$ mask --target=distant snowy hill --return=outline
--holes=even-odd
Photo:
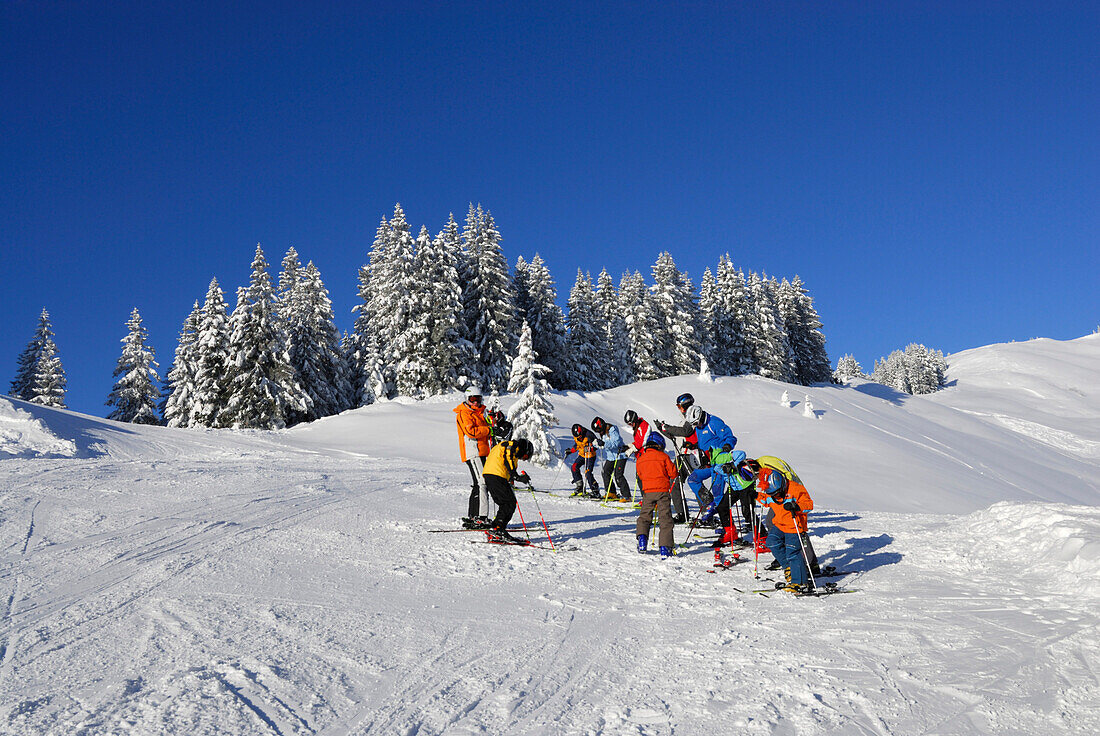
[[[949,388],[928,396],[906,396],[870,382],[799,387],[754,377],[665,379],[596,393],[554,395],[563,443],[570,424],[601,416],[618,423],[628,407],[650,419],[675,417],[674,397],[685,391],[729,423],[748,455],[779,454],[797,469],[815,500],[810,533],[821,560],[848,573],[835,580],[855,593],[796,599],[775,591],[766,556],[714,572],[708,534],[676,527],[679,554],[665,562],[635,553],[633,508],[521,491],[520,510],[537,542],[545,519],[558,552],[481,544],[478,533],[452,532],[466,507],[470,479],[459,462],[453,410],[460,397],[381,403],[285,431],[178,430],[122,424],[0,397],[0,734],[449,734],[911,734],[1094,734],[1100,732],[1100,484],[1100,335],[1066,342],[1043,340],[981,348],[948,357]],[[566,489],[569,471],[558,467],[531,470],[537,489]]]

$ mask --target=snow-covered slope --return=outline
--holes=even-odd
[[[626,408],[671,419],[675,394],[687,390],[730,423],[748,454],[778,454],[794,465],[816,499],[811,536],[823,562],[852,572],[841,581],[859,592],[813,600],[750,593],[773,583],[752,561],[711,574],[709,545],[676,528],[684,552],[666,563],[634,553],[632,510],[545,494],[520,494],[520,509],[535,537],[541,513],[560,552],[474,544],[477,534],[438,534],[464,512],[469,481],[458,463],[452,408],[458,399],[379,404],[284,432],[185,431],[132,426],[0,399],[0,733],[23,734],[519,734],[1092,734],[1100,732],[1100,495],[1097,491],[1100,340],[993,345],[949,358],[951,388],[929,397],[906,397],[870,383],[802,389],[757,378],[672,378],[595,394],[554,397],[562,427],[600,415],[618,421]],[[533,469],[537,488],[564,488],[567,470]],[[815,413],[803,413],[807,393]]]

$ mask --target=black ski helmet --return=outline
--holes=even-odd
[[[494,435],[501,437],[505,437],[511,433],[514,429],[513,424],[505,419],[500,419],[493,427]]]
[[[676,404],[679,410],[683,413],[691,406],[695,403],[694,396],[690,393],[683,393],[677,397]]]
[[[522,460],[529,460],[533,454],[533,444],[528,440],[524,438],[514,440],[516,456]]]
[[[574,438],[579,438],[583,437],[586,430],[581,424],[574,424],[572,427],[572,434]]]
[[[591,429],[598,434],[603,435],[608,431],[608,426],[605,420],[598,416],[591,421]]]
[[[634,410],[630,409],[625,412],[624,417],[624,422],[632,427],[639,422],[639,416]]]

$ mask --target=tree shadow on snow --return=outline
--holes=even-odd
[[[76,457],[83,458],[99,457],[106,454],[105,439],[112,433],[123,435],[136,435],[136,432],[119,423],[81,415],[72,412],[44,407],[39,405],[11,398],[12,404],[18,409],[29,413],[33,419],[37,420],[57,437],[71,441],[75,444],[77,451]]]
[[[856,391],[884,400],[899,406],[903,404],[910,396],[910,395],[879,383],[867,382],[850,388]]]
[[[855,572],[863,572],[889,565],[897,564],[904,558],[900,553],[879,551],[894,544],[894,538],[886,533],[871,537],[850,537],[845,541],[849,546],[843,549],[826,551],[818,549],[821,564],[832,564],[839,570]]]

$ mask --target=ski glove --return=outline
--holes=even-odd
[[[801,510],[796,500],[792,498],[788,498],[783,504],[784,508],[792,513],[796,513]]]
[[[531,483],[529,475],[526,471],[522,471],[516,476],[516,480],[521,483],[529,485]]]

